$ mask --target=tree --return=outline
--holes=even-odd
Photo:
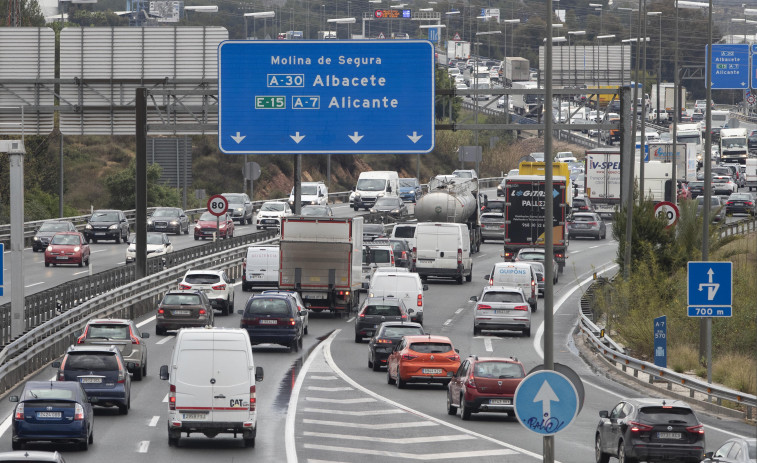
[[[135,208],[136,201],[135,194],[136,162],[134,158],[127,168],[117,171],[106,177],[104,181],[106,189],[110,192],[110,198],[109,207],[126,210]],[[181,203],[179,190],[159,183],[162,169],[159,164],[152,164],[147,166],[147,206],[170,206],[179,207]]]
[[[435,112],[437,119],[450,118],[450,102],[452,109],[452,120],[456,120],[459,114],[461,106],[461,98],[452,96],[445,95],[435,99]],[[454,80],[443,67],[437,67],[435,70],[435,85],[437,89],[454,89]]]
[[[37,1],[35,0],[18,0],[19,2],[20,20],[18,24],[19,27],[44,27],[45,23],[45,19]],[[9,4],[9,0],[0,0],[0,11],[4,15],[8,12]],[[6,21],[4,17],[1,25],[6,26]]]

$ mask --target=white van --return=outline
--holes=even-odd
[[[238,328],[227,328],[210,327],[206,328],[185,328],[178,331],[169,365],[160,366],[160,379],[169,381],[168,406],[168,446],[178,446],[182,433],[201,433],[213,438],[220,433],[240,434],[246,447],[254,447],[256,434],[256,382],[263,381],[263,368],[254,366],[253,356],[249,336],[245,330]]]
[[[407,241],[409,246],[411,250],[415,247],[416,242],[415,238],[415,234],[417,223],[397,223],[393,228],[391,235],[391,239],[403,239]]]
[[[371,279],[368,291],[368,297],[389,297],[401,299],[404,303],[413,322],[423,324],[423,310],[424,306],[423,297],[423,291],[428,289],[428,286],[423,284],[418,274],[409,272],[392,272],[384,271],[379,273],[375,273]]]
[[[429,222],[417,224],[415,233],[416,243],[413,254],[414,267],[417,273],[424,279],[430,276],[435,277],[451,278],[462,284],[464,276],[466,281],[470,282],[472,277],[472,261],[469,234],[466,224]]]
[[[247,255],[243,263],[242,286],[242,291],[252,291],[254,287],[278,287],[279,281],[280,253],[280,248],[277,246],[250,246],[247,251]]]
[[[324,182],[301,182],[301,206],[312,205],[328,205],[328,189]],[[288,203],[293,210],[295,209],[294,192],[294,188],[293,188],[288,199]]]
[[[399,196],[399,177],[397,171],[373,171],[361,173],[357,183],[351,201],[356,212],[360,207],[369,210],[375,203],[377,198],[387,196]]]
[[[537,308],[538,284],[538,279],[534,269],[530,264],[523,262],[496,262],[490,273],[484,277],[488,282],[489,286],[515,286],[521,289],[526,297],[531,307],[531,311],[535,312]]]

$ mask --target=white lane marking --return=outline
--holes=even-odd
[[[371,398],[364,398],[342,399],[334,399],[315,397],[306,397],[305,399],[306,401],[326,403],[337,403],[346,404],[365,403],[369,403],[376,402],[376,400]]]
[[[485,339],[484,337],[484,346],[486,351],[489,352],[493,352],[492,341],[490,337],[486,337]]]
[[[140,328],[145,325],[155,320],[156,317],[155,316],[151,316],[145,320],[136,324],[137,327]]]
[[[588,283],[593,280],[593,276],[589,276],[584,280],[567,291],[553,306],[553,313],[557,313],[566,300],[576,291]],[[540,358],[544,359],[544,352],[541,343],[544,333],[544,321],[542,321],[537,330],[533,343],[535,351]],[[595,272],[599,275],[619,267],[617,264],[613,264],[602,270]]]
[[[337,435],[328,433],[310,432],[306,431],[302,434],[305,436],[342,439],[363,441],[389,443],[396,444],[408,444],[425,443],[475,439],[475,437],[464,434],[441,436],[408,437],[404,438],[381,438],[373,436]]]
[[[88,270],[83,270],[85,271],[76,272],[72,275],[77,275],[85,273],[87,273],[90,271]]]
[[[337,377],[332,375],[328,376],[323,376],[311,375],[310,377],[311,379],[322,380],[334,380],[338,379]]]
[[[157,424],[160,418],[160,416],[153,416],[148,425],[150,427],[155,427]]]
[[[454,312],[456,316],[458,314],[460,313],[465,309],[463,308],[459,308]]]
[[[149,447],[150,441],[140,441],[138,447],[138,453],[147,453]]]
[[[298,401],[301,389],[306,376],[314,360],[323,348],[324,343],[320,342],[307,358],[296,378],[295,384],[290,396],[285,424],[285,446],[287,463],[298,463],[295,441],[295,421]],[[333,339],[341,330],[337,328],[328,339]]]
[[[596,246],[591,246],[587,249],[593,249],[598,248],[604,245],[594,245]]]
[[[479,254],[475,257],[477,258],[481,258],[487,256],[487,254]]]
[[[156,342],[157,345],[161,345],[166,343],[175,338],[172,336],[167,336],[160,340],[161,341]]]
[[[325,450],[335,452],[353,453],[367,455],[372,455],[428,461],[431,460],[441,460],[490,456],[495,456],[512,455],[517,453],[515,450],[503,449],[455,452],[430,454],[426,453],[417,454],[379,450],[375,450],[345,447],[311,444],[304,444],[305,448],[317,450]]]
[[[355,317],[353,317],[349,318],[346,322],[346,323],[350,323],[354,321],[355,319]]]
[[[462,433],[470,435],[498,445],[515,452],[519,452],[523,454],[539,460],[543,458],[541,454],[535,453],[508,443],[444,421],[440,419],[403,405],[377,393],[361,385],[342,371],[334,361],[330,350],[332,341],[340,330],[335,330],[333,334],[318,346],[324,346],[324,354],[328,365],[332,368],[335,373],[352,386],[368,395],[384,402],[392,406],[412,414],[418,417],[433,421]],[[466,452],[464,456],[470,456],[471,452]],[[430,455],[423,455],[424,459]],[[286,436],[293,435],[288,432]]]
[[[581,252],[583,252],[583,250],[578,250],[576,251],[571,251],[571,256],[577,254]]]
[[[366,410],[355,411],[339,410],[320,409],[312,408],[305,408],[301,411],[305,412],[318,413],[340,415],[355,416],[376,415],[399,414],[405,413],[404,411],[397,409]]]
[[[0,436],[1,436],[8,430],[12,423],[13,415],[14,414],[10,414],[0,425]],[[14,411],[15,413],[15,408]]]
[[[90,253],[96,253],[105,251],[105,249],[102,249],[98,250],[91,250]]]
[[[411,428],[438,426],[438,424],[430,421],[409,422],[391,423],[363,423],[347,422],[307,419],[303,419],[303,423],[308,424],[313,424],[321,426],[349,427],[363,429],[388,429]]]
[[[39,285],[44,284],[44,282],[36,282],[38,283],[29,284],[31,285],[26,285],[25,288],[28,288]]]
[[[162,402],[167,403],[168,401],[168,396],[170,395],[166,394],[163,399]]]
[[[449,319],[447,320],[442,324],[445,326],[447,326],[451,324],[452,320],[453,319]]]
[[[316,391],[332,392],[349,391],[355,390],[351,387],[324,387],[314,386],[310,386],[306,389]]]

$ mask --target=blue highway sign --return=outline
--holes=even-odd
[[[435,137],[434,94],[434,50],[432,42],[419,40],[370,40],[332,41],[224,41],[219,46],[219,149],[228,154],[400,153],[405,154],[427,153],[433,150]]]
[[[428,29],[428,40],[433,43],[437,43],[439,39],[439,29],[437,28],[433,28],[433,27]]]
[[[692,317],[730,317],[732,309],[732,262],[688,262],[687,296],[688,300],[688,315]]]
[[[653,324],[654,359],[654,365],[664,368],[667,368],[667,325],[666,316],[662,316],[654,319]]]
[[[712,83],[712,89],[747,89],[749,84],[749,44],[713,44],[711,73]]]
[[[541,370],[530,374],[520,383],[515,392],[514,401],[516,416],[523,426],[536,433],[543,435],[553,435],[566,428],[576,418],[579,408],[579,401],[577,392],[572,382],[560,373],[550,370]]]
[[[752,58],[751,61],[751,68],[750,72],[751,84],[751,88],[757,89],[757,44],[752,44],[751,51]]]

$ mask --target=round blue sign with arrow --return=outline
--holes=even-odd
[[[538,434],[545,435],[553,435],[565,429],[577,416],[579,408],[579,398],[575,387],[572,382],[560,373],[550,370],[541,370],[530,374],[521,382],[515,392],[514,401],[516,417],[524,427]]]

